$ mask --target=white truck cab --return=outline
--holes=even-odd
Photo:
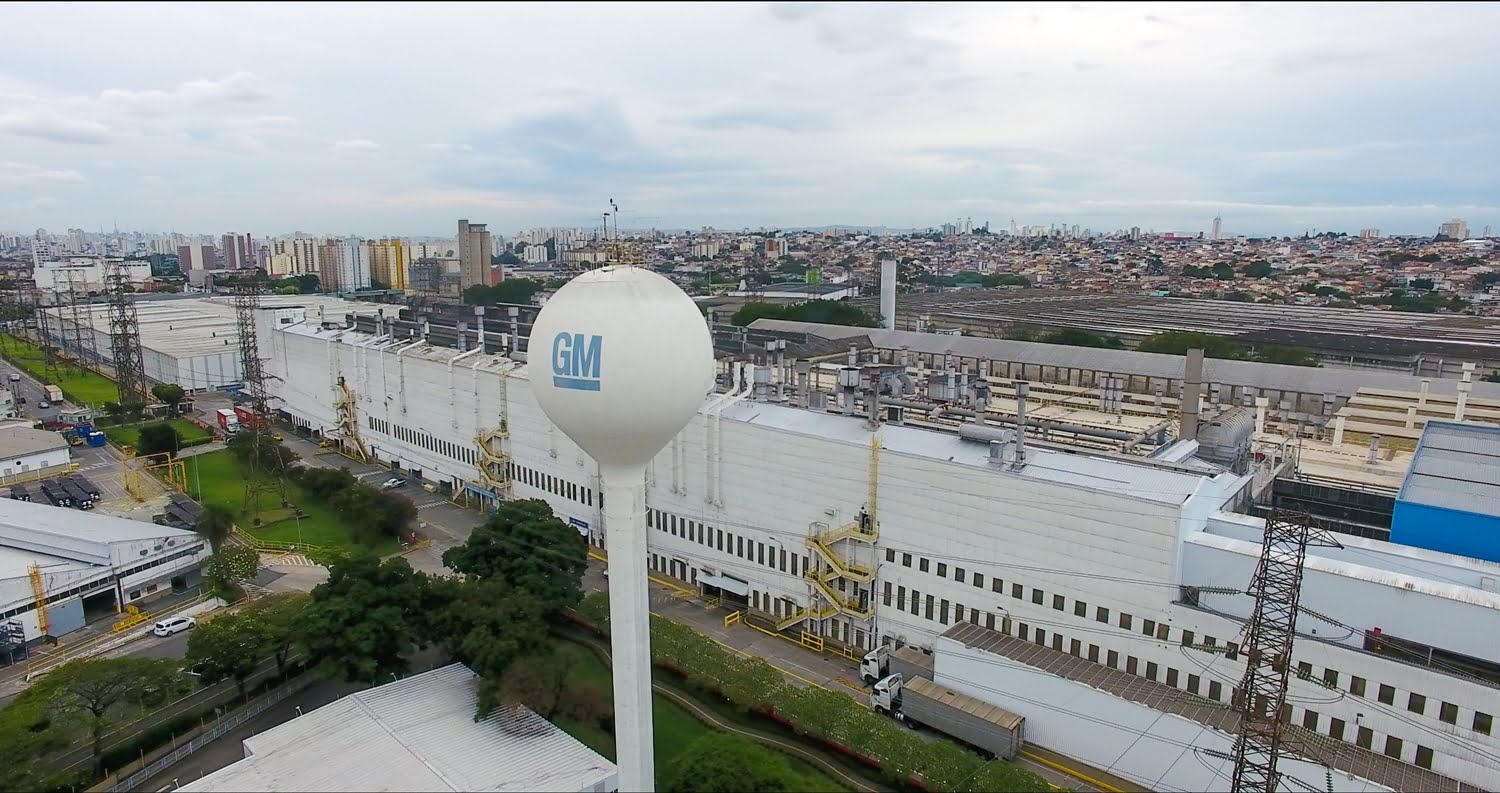
[[[901,720],[901,693],[904,683],[904,677],[898,673],[887,676],[873,684],[870,696],[870,706],[875,712]]]

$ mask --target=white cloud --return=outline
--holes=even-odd
[[[86,181],[82,174],[72,169],[55,170],[43,168],[39,166],[14,162],[0,162],[0,186],[11,187],[33,186],[42,184],[73,183],[82,183]]]
[[[380,145],[373,141],[366,139],[352,139],[336,141],[332,145],[332,149],[336,152],[359,153],[372,153],[380,149]]]
[[[1492,154],[1500,107],[1481,99],[1482,79],[1500,69],[1489,31],[1500,28],[1500,6],[1371,4],[1352,17],[1336,6],[1190,3],[843,4],[839,3],[601,5],[584,16],[547,4],[493,4],[470,8],[462,27],[414,7],[383,5],[356,17],[321,3],[282,6],[276,15],[235,4],[185,6],[147,21],[129,7],[102,5],[83,16],[55,4],[15,5],[6,16],[12,57],[0,71],[0,147],[5,160],[87,171],[91,188],[57,206],[6,213],[11,226],[91,227],[114,219],[122,192],[135,197],[119,222],[142,228],[344,229],[354,233],[446,234],[460,213],[504,228],[589,224],[609,196],[668,227],[843,223],[930,226],[962,213],[978,221],[1202,228],[1219,206],[1236,230],[1295,233],[1300,222],[1422,231],[1435,215],[1469,213],[1477,226],[1500,200],[1500,159]],[[143,34],[174,43],[171,63],[143,63],[134,57]],[[317,185],[273,204],[253,198],[289,184]],[[106,169],[97,151],[79,160],[79,144],[108,144]],[[1350,44],[1329,47],[1329,28]]]

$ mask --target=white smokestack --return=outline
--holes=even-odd
[[[896,300],[897,264],[894,259],[887,258],[881,261],[881,312],[883,320],[883,327],[888,330],[894,330],[896,326]]]

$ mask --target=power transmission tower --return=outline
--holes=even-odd
[[[94,336],[91,311],[81,309],[80,299],[86,300],[86,290],[80,290],[76,273],[69,273],[67,296],[69,312],[67,319],[59,318],[62,333],[61,345],[65,353],[71,356],[77,370],[81,373],[88,371],[89,364],[98,360]]]
[[[1240,685],[1239,708],[1242,715],[1240,731],[1234,744],[1233,793],[1278,793],[1281,784],[1277,764],[1282,747],[1284,726],[1281,716],[1285,704],[1307,547],[1343,547],[1330,534],[1314,525],[1310,514],[1276,507],[1267,518],[1259,564],[1247,592],[1256,599],[1247,630],[1247,669]]]
[[[149,384],[145,374],[136,306],[126,291],[128,284],[127,269],[122,261],[111,265],[107,275],[109,324],[111,354],[119,396],[119,402],[125,415],[138,415],[149,403]]]
[[[243,393],[246,407],[251,414],[249,423],[247,440],[252,445],[247,454],[248,467],[244,493],[244,508],[253,516],[259,516],[261,494],[268,490],[276,490],[283,505],[286,501],[285,484],[286,471],[281,453],[270,436],[272,421],[263,358],[259,355],[256,328],[263,285],[253,272],[235,274],[233,293],[240,355],[243,371]]]
[[[41,292],[35,298],[34,310],[37,323],[37,338],[42,354],[45,377],[52,383],[59,383],[63,372],[59,364],[59,358],[52,327],[53,319],[50,309],[41,305]],[[57,290],[53,290],[52,310],[57,307],[59,299]]]

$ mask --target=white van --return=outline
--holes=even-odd
[[[155,622],[152,633],[159,637],[167,637],[179,632],[190,630],[196,627],[196,622],[192,617],[184,616],[178,616]]]

